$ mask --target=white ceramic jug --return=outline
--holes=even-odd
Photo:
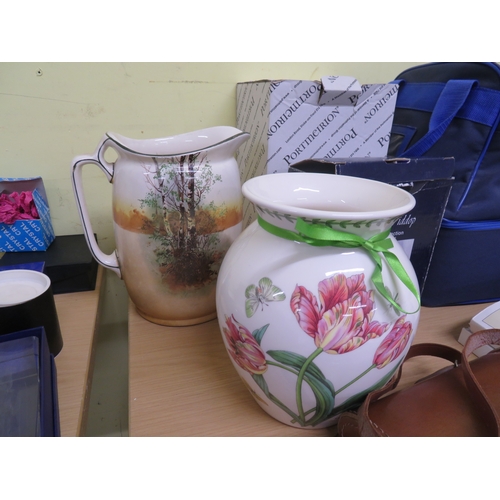
[[[229,126],[220,126],[170,137],[141,140],[130,139],[113,133],[106,133],[93,155],[74,158],[71,170],[72,182],[77,205],[89,247],[97,262],[117,273],[124,281],[128,292],[139,313],[148,320],[159,324],[180,326],[200,323],[216,317],[215,298],[215,285],[219,268],[226,251],[242,230],[242,200],[239,170],[234,155],[239,146],[248,139],[249,134]],[[109,255],[102,252],[95,238],[86,204],[82,182],[82,168],[89,164],[98,165],[113,186],[112,201],[116,250]],[[111,147],[119,157],[113,164],[105,160],[105,153]]]

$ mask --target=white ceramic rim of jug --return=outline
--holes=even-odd
[[[216,126],[186,133],[162,138],[151,138],[139,139],[129,138],[114,132],[107,132],[106,136],[124,150],[137,155],[146,156],[176,157],[188,154],[193,154],[202,151],[207,151],[229,142],[240,136],[247,136],[249,134],[231,126]],[[202,141],[196,149],[191,148],[195,139]]]
[[[8,270],[0,271],[0,308],[5,307],[9,307],[22,304],[40,296],[50,287],[51,281],[49,277],[43,273],[37,271],[22,269]]]
[[[359,218],[367,220],[397,217],[410,211],[415,205],[415,199],[412,194],[400,188],[383,182],[357,177],[331,174],[291,172],[270,174],[255,177],[245,182],[242,189],[244,196],[255,204],[261,207],[279,211],[292,216],[307,217],[314,219],[325,219],[348,220]],[[331,210],[311,208],[317,201],[319,195],[323,196],[321,200],[322,206],[331,205]],[[340,210],[338,205],[344,205],[351,209]],[[337,194],[334,199],[331,195],[333,191],[341,194],[342,198]]]

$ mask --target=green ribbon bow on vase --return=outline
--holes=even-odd
[[[299,217],[295,226],[296,232],[275,226],[258,216],[258,223],[266,231],[276,236],[289,240],[306,243],[313,246],[331,246],[349,248],[364,248],[376,264],[371,280],[377,291],[397,310],[406,314],[415,314],[420,308],[420,296],[419,292],[396,255],[389,250],[395,246],[389,237],[390,229],[380,233],[367,240],[358,235],[347,232],[336,230],[323,223],[310,223]],[[383,282],[382,271],[382,255],[392,271],[414,296],[418,304],[417,309],[412,312],[405,311],[394,299]]]

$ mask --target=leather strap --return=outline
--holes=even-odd
[[[500,436],[500,419],[496,411],[471,370],[468,358],[473,351],[482,346],[491,344],[500,345],[500,330],[494,330],[484,330],[471,335],[465,345],[462,353],[455,349],[445,345],[429,343],[416,344],[411,347],[404,361],[417,356],[433,356],[445,359],[458,366],[463,371],[464,379],[471,396],[478,408],[491,435]],[[358,411],[358,424],[360,436],[371,437],[387,436],[371,419],[369,413],[370,404],[378,400],[384,395],[397,387],[401,377],[403,365],[402,363],[395,376],[383,387],[368,394]]]
[[[468,357],[479,347],[492,344],[496,345],[500,345],[500,329],[492,329],[490,330],[482,330],[470,336],[465,345],[462,354],[462,361],[460,367],[463,371],[466,384],[470,394],[477,406],[491,435],[500,436],[500,420],[497,412],[475,376],[469,364]]]

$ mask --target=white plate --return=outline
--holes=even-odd
[[[14,270],[0,271],[0,307],[8,307],[24,303],[33,299],[43,294],[50,286],[50,278],[46,275],[36,271],[18,269],[20,270]]]

